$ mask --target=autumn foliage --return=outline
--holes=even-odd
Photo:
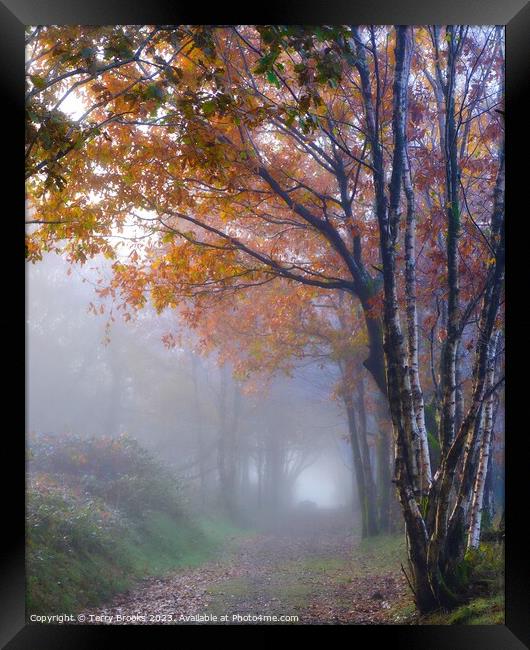
[[[503,36],[500,28],[461,26],[433,27],[140,26],[118,27],[42,27],[27,30],[27,260],[37,262],[47,250],[60,252],[76,263],[101,254],[112,260],[112,279],[99,285],[100,296],[112,296],[125,314],[151,303],[158,311],[175,308],[207,348],[232,361],[241,379],[290,370],[303,359],[336,364],[337,376],[329,391],[351,409],[350,424],[362,444],[362,419],[354,405],[365,382],[373,399],[367,406],[392,421],[393,435],[381,457],[394,447],[393,474],[410,541],[411,582],[421,611],[458,602],[457,566],[465,550],[465,532],[480,486],[476,461],[488,439],[487,404],[501,384],[504,267]],[[364,488],[369,496],[373,474],[361,445],[357,470],[367,472]]]

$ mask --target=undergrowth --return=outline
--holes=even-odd
[[[41,436],[30,439],[26,510],[26,538],[27,614],[75,613],[83,607],[101,603],[117,592],[126,590],[141,578],[163,574],[174,569],[199,565],[212,557],[234,537],[244,533],[221,517],[192,517],[182,505],[183,499],[178,485],[169,472],[134,441],[124,436],[117,438],[84,438],[73,436]]]

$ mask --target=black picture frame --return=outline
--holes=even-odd
[[[4,212],[5,224],[22,222],[16,214],[22,209],[22,173],[15,161],[21,150],[24,85],[24,26],[42,24],[197,24],[294,23],[317,24],[349,23],[360,24],[506,24],[507,208],[514,217],[508,229],[508,247],[507,359],[508,363],[506,423],[508,431],[506,446],[506,522],[506,625],[492,626],[332,626],[352,637],[347,641],[360,648],[367,644],[388,644],[392,649],[423,650],[519,650],[530,646],[530,607],[527,539],[525,535],[527,509],[523,479],[527,477],[526,428],[517,425],[517,413],[525,413],[525,382],[513,380],[518,366],[523,369],[529,318],[517,313],[518,309],[526,310],[526,292],[515,287],[519,278],[524,289],[530,277],[524,273],[526,243],[521,231],[527,220],[524,210],[526,165],[522,163],[527,148],[524,136],[528,131],[528,108],[522,96],[530,76],[530,4],[525,0],[448,0],[442,3],[435,0],[355,0],[320,3],[316,0],[296,0],[288,4],[272,0],[266,4],[238,8],[219,4],[211,9],[187,2],[175,4],[169,0],[134,1],[130,0],[92,0],[84,3],[71,0],[0,0],[0,52],[2,88],[1,103],[6,115],[2,122],[3,160],[8,162],[2,174],[4,191],[13,202],[13,210]],[[16,426],[5,426],[3,445],[5,464],[13,468],[12,476],[2,471],[5,483],[3,492],[4,550],[0,558],[0,643],[8,649],[81,648],[107,647],[130,640],[153,644],[162,635],[165,643],[180,639],[179,626],[99,626],[26,624],[24,606],[24,544],[25,444],[23,435]],[[14,226],[13,244],[6,228],[3,250],[14,257],[8,263],[4,257],[4,275],[11,334],[4,345],[10,348],[24,330],[21,326],[24,289],[16,280],[23,277],[23,232]],[[14,405],[24,394],[24,364],[20,362],[25,343],[15,349],[17,362],[7,366],[12,394],[8,397],[6,416],[13,410],[13,422],[19,424],[24,408],[14,412]],[[253,630],[257,626],[228,626],[222,629]],[[282,626],[282,633],[294,629],[290,626]],[[8,137],[13,141],[8,150],[5,142]],[[11,378],[18,368],[17,381]]]

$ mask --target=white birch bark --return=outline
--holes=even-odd
[[[414,415],[417,428],[417,436],[420,489],[422,494],[427,494],[432,480],[432,476],[427,433],[425,422],[425,408],[419,373],[418,350],[418,325],[416,291],[416,262],[415,258],[416,226],[416,219],[415,206],[408,152],[405,149],[404,162],[404,186],[407,203],[407,210],[405,240],[405,283],[409,373],[411,386]]]
[[[480,542],[481,518],[483,506],[484,492],[485,485],[491,448],[493,424],[493,408],[494,394],[488,396],[485,406],[484,421],[484,426],[480,448],[477,473],[473,489],[473,493],[471,502],[470,517],[467,548],[478,548]],[[486,391],[491,390],[493,386],[495,369],[495,359],[498,337],[498,332],[491,342],[491,347],[488,362],[488,366],[486,384]]]

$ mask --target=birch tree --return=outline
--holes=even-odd
[[[109,35],[95,31],[97,81],[84,79],[85,102],[93,108],[86,123],[78,122],[76,129],[97,125],[103,137],[74,139],[70,127],[54,131],[48,118],[60,93],[73,88],[77,66],[47,51],[56,30],[42,29],[30,39],[33,48],[28,101],[29,146],[37,131],[42,147],[32,148],[28,188],[28,260],[35,261],[47,250],[63,251],[75,263],[101,253],[114,258],[114,280],[100,292],[114,297],[122,309],[141,309],[149,298],[159,311],[185,303],[187,322],[193,324],[209,297],[257,290],[279,280],[329,292],[346,292],[360,309],[367,343],[365,367],[389,405],[393,428],[394,479],[407,531],[410,580],[420,612],[457,603],[464,586],[458,583],[458,566],[465,552],[471,490],[475,479],[471,464],[482,434],[477,423],[498,383],[488,388],[489,341],[502,324],[504,268],[504,155],[501,114],[503,49],[501,32],[496,27],[447,26],[441,27],[280,26],[176,27],[143,28],[127,36],[136,48],[126,62],[101,45]],[[110,244],[111,238],[131,227],[142,234],[124,249]],[[61,182],[50,181],[50,153],[64,167]],[[430,374],[421,371],[427,329],[430,346]],[[427,431],[426,401],[435,403],[438,417]],[[429,433],[439,448],[438,466],[432,466]],[[473,369],[464,388],[464,362]],[[30,111],[38,95],[39,111]],[[105,91],[104,107],[96,100]]]

